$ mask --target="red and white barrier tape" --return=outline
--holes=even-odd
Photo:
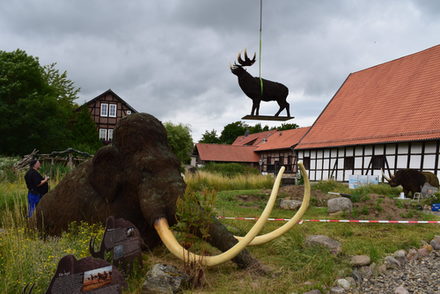
[[[327,219],[321,219],[323,220],[315,219],[306,220],[302,220],[298,223],[301,224],[304,222],[313,222],[336,223],[369,223],[392,224],[440,224],[440,221],[414,221],[408,220],[410,221],[390,220],[349,220]],[[258,220],[258,218],[252,217],[230,217],[218,216],[217,219],[240,220]],[[279,218],[268,218],[268,221],[288,221],[291,219]]]

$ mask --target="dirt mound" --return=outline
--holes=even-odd
[[[286,186],[280,187],[279,196],[281,198],[293,200],[297,200],[302,201],[304,194],[304,186],[300,185],[290,185]],[[327,207],[327,200],[334,198],[339,196],[326,193],[316,190],[312,188],[311,193],[311,204],[315,206],[322,207]]]

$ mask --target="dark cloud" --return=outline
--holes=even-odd
[[[235,76],[230,73],[228,63],[232,63],[241,49],[248,48],[249,52],[259,51],[259,0],[221,1],[208,0],[124,1],[12,0],[0,10],[1,50],[9,51],[20,48],[39,58],[43,64],[57,62],[60,70],[66,70],[69,76],[81,89],[80,102],[84,102],[111,88],[139,111],[149,112],[162,120],[190,124],[196,141],[205,130],[217,129],[219,134],[225,124],[238,120],[250,111],[251,101],[241,92]],[[440,25],[437,17],[440,12],[439,1],[419,0],[360,1],[344,0],[287,0],[267,1],[263,2],[263,77],[284,83],[290,90],[289,98],[296,123],[305,126],[311,124],[350,73],[436,45]],[[276,103],[264,103],[261,110],[268,114],[275,113],[277,109]],[[258,64],[248,69],[251,74],[258,75]]]

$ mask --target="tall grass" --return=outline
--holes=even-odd
[[[200,171],[194,174],[185,174],[185,180],[187,185],[190,190],[194,191],[211,190],[213,189],[217,191],[229,190],[246,189],[264,189],[271,188],[275,179],[269,175],[264,176],[262,175],[239,175],[232,177],[212,173],[208,172]]]

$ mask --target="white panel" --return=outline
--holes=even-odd
[[[439,159],[437,168],[440,168],[440,161]]]
[[[340,157],[344,157],[344,149],[342,148],[338,148],[338,156]]]
[[[355,149],[355,155],[362,155],[363,149],[363,147],[357,146]]]
[[[344,164],[343,159],[339,159],[341,160],[338,160],[338,169],[343,169],[344,168]]]
[[[329,169],[329,160],[327,159],[325,159],[323,163],[324,164],[323,167],[325,169]]]
[[[347,148],[346,149],[346,156],[353,156],[354,152],[354,148],[350,147],[349,147]]]
[[[317,169],[320,169],[318,170],[322,169],[322,160],[320,159],[315,160],[317,161]]]
[[[343,181],[343,172],[342,171],[338,171],[336,176],[336,180],[339,181]]]
[[[423,170],[428,169],[434,169],[435,167],[435,155],[425,155],[424,158]]]
[[[418,153],[422,153],[422,144],[420,143],[413,143],[411,146],[411,154]]]
[[[310,160],[310,165],[311,169],[315,169],[316,164],[316,160],[315,159],[311,160],[313,159]]]
[[[365,147],[365,155],[372,155],[372,147],[373,146],[369,145]]]
[[[330,161],[330,167],[332,170],[334,166],[336,161],[336,158],[332,158]]]
[[[355,157],[355,164],[354,162],[355,166],[353,167],[358,168],[362,168],[362,157]]]
[[[392,169],[394,168],[395,160],[395,156],[386,156],[386,159],[391,170]]]
[[[315,177],[315,171],[310,171],[309,174],[310,179],[312,180],[316,180]]]
[[[371,160],[371,156],[365,156],[364,163],[364,168],[367,169],[369,165]]]
[[[407,166],[407,156],[399,155],[401,156],[397,156],[397,168],[399,169],[408,167]]]
[[[384,153],[384,145],[377,145],[373,148],[376,148],[374,149],[375,151],[375,155],[383,155]]]
[[[411,155],[410,160],[410,168],[419,169],[421,164],[421,155]]]
[[[408,152],[408,146],[410,146],[406,143],[402,143],[404,144],[399,144],[398,147],[398,153],[401,154],[407,154]]]
[[[362,175],[362,171],[360,170],[354,170],[353,174],[356,175]]]
[[[315,152],[311,152],[310,155],[311,160],[312,159],[316,158],[316,156]]]
[[[425,146],[425,154],[428,153],[435,153],[436,151],[436,144],[432,142],[428,143]]]
[[[317,158],[322,158],[323,152],[322,150],[318,150],[317,153]]]
[[[337,149],[333,148],[335,149],[331,149],[331,156],[333,157],[337,157]]]
[[[330,153],[329,149],[325,149],[324,152],[324,158],[328,158],[330,154]]]
[[[322,180],[328,180],[329,179],[327,171],[326,173],[325,171],[322,177]]]
[[[393,145],[387,145],[386,148],[386,153],[389,154],[394,154],[396,149],[394,148],[396,147],[395,144],[391,144]]]

